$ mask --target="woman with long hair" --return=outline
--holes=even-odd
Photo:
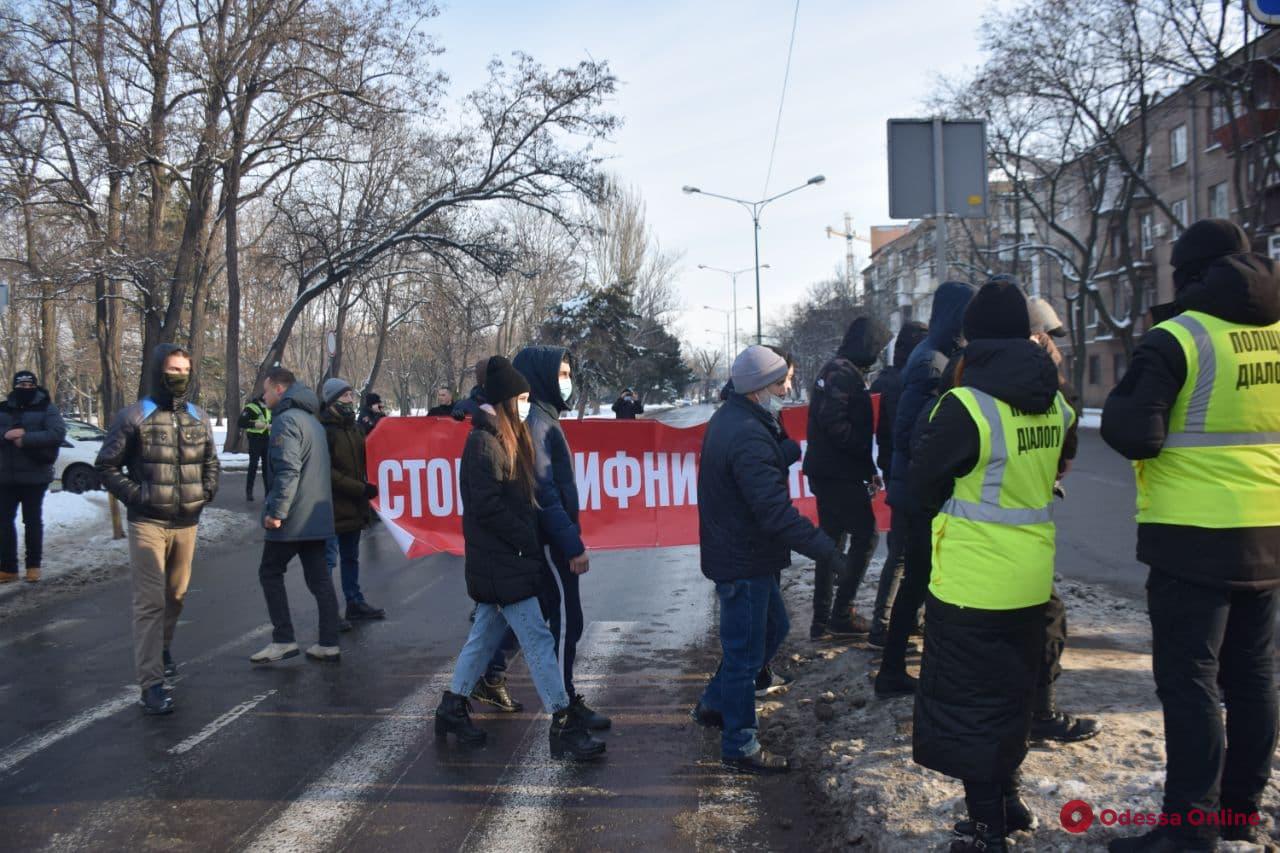
[[[550,749],[552,757],[591,761],[604,755],[606,744],[592,737],[580,718],[569,713],[570,704],[556,656],[553,637],[542,615],[538,597],[546,569],[538,535],[533,466],[533,447],[525,422],[529,409],[529,384],[507,359],[496,355],[488,361],[484,391],[488,401],[473,414],[473,426],[462,456],[461,491],[464,507],[465,572],[468,594],[477,604],[475,619],[457,662],[450,689],[444,695],[436,712],[435,731],[440,740],[452,732],[460,743],[476,746],[484,744],[487,734],[470,722],[468,698],[509,626],[519,639],[535,687],[551,718]]]

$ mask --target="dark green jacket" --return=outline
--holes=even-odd
[[[348,533],[363,529],[370,523],[372,514],[369,500],[364,496],[367,482],[365,439],[353,415],[346,418],[332,407],[325,407],[318,418],[324,427],[330,457],[335,533]]]

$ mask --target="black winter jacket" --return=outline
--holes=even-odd
[[[643,414],[644,410],[644,405],[639,399],[635,398],[628,400],[620,396],[611,407],[617,420],[625,420],[636,419],[638,415]]]
[[[157,523],[176,528],[197,525],[202,508],[212,500],[218,488],[220,468],[216,448],[203,411],[183,398],[175,398],[164,390],[157,391],[117,413],[96,459],[96,467],[105,488],[125,504],[129,521]],[[165,358],[179,347],[162,343],[153,350],[150,367],[150,388],[163,390],[162,369]]]
[[[515,477],[513,464],[500,444],[494,415],[479,408],[472,417],[473,428],[468,437],[462,457],[460,488],[464,506],[463,527],[465,546],[465,571],[468,594],[475,602],[500,605],[513,604],[539,595],[545,573],[545,561],[539,539],[537,510]]]
[[[462,421],[469,416],[473,416],[478,409],[487,402],[482,386],[477,385],[472,388],[468,397],[458,402],[454,407],[451,414],[455,420]]]
[[[0,406],[0,485],[42,485],[53,481],[53,463],[65,437],[66,426],[58,409],[51,401],[47,391],[42,388],[37,388],[31,402],[25,405],[19,404],[16,393],[11,394]],[[8,431],[19,427],[25,430],[21,447],[3,437]]]
[[[324,428],[330,458],[334,525],[337,534],[359,531],[372,521],[372,512],[366,490],[368,484],[364,435],[356,423],[354,415],[344,415],[332,406],[323,409],[317,418]]]
[[[876,469],[872,456],[874,425],[872,402],[863,371],[872,366],[890,338],[888,330],[869,318],[858,318],[851,325],[835,357],[818,372],[810,393],[804,472],[808,477],[865,483],[875,478]]]
[[[892,364],[881,371],[872,382],[869,392],[880,395],[876,433],[876,463],[887,483],[891,477],[892,465],[894,421],[902,391],[905,365],[914,349],[926,336],[927,328],[923,323],[910,322],[901,329],[895,341]]]
[[[1268,589],[1280,586],[1280,526],[1218,529],[1177,525],[1145,523],[1138,525],[1137,560],[1192,584],[1231,589]],[[1122,380],[1106,399],[1101,426],[1102,439],[1123,456],[1132,460],[1151,459],[1160,453],[1168,431],[1170,411],[1188,376],[1184,353],[1174,337],[1163,329],[1152,329],[1142,339]],[[1280,284],[1274,264],[1258,255],[1234,255],[1212,262],[1201,277],[1177,293],[1178,309],[1200,311],[1234,323],[1261,326],[1280,321]]]
[[[958,282],[944,282],[935,293],[927,337],[915,348],[907,362],[903,376],[903,388],[894,417],[893,453],[887,499],[890,505],[896,509],[910,512],[919,510],[913,505],[907,487],[907,472],[910,464],[912,433],[922,410],[933,398],[940,378],[949,359],[959,351],[962,337],[963,314],[976,289],[970,284]]]
[[[788,480],[788,462],[781,445],[781,426],[764,408],[736,392],[713,415],[704,434],[698,478],[701,569],[704,575],[714,581],[731,581],[771,574],[789,565],[792,549],[816,560],[830,559],[835,553],[835,543],[799,513],[791,501]]]

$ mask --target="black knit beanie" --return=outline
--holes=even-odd
[[[966,340],[1017,338],[1028,339],[1031,333],[1027,300],[1020,287],[1011,277],[1003,276],[990,280],[980,288],[965,310],[963,321],[963,331]]]
[[[13,387],[16,387],[21,382],[29,382],[32,384],[38,385],[36,374],[29,370],[20,370],[13,376]]]
[[[1175,241],[1171,254],[1171,264],[1174,268],[1173,276],[1176,289],[1180,289],[1192,280],[1213,261],[1232,254],[1251,252],[1248,237],[1240,226],[1228,220],[1220,219],[1203,219],[1194,223]]]
[[[509,360],[501,356],[492,356],[487,364],[484,387],[484,392],[489,404],[496,405],[530,391],[530,387],[525,377],[512,366]]]

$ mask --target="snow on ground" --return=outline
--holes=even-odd
[[[1089,429],[1100,429],[1102,409],[1098,408],[1084,408],[1079,423],[1080,428]]]
[[[213,426],[213,433],[215,445],[219,450],[218,455],[222,470],[231,471],[242,471],[248,468],[249,457],[248,453],[228,453],[221,449],[225,443],[227,426]]]
[[[914,764],[911,758],[912,700],[876,700],[870,679],[878,667],[878,653],[859,647],[809,641],[807,629],[812,609],[812,566],[808,562],[784,576],[784,593],[793,622],[790,636],[779,657],[797,679],[789,693],[763,704],[760,739],[766,744],[791,755],[815,795],[810,814],[819,825],[815,848],[902,851],[946,850],[954,822],[965,817],[961,783]],[[1150,631],[1145,610],[1137,603],[1114,596],[1101,588],[1059,578],[1056,588],[1068,607],[1069,638],[1057,691],[1060,710],[1102,718],[1104,729],[1095,739],[1077,744],[1033,748],[1023,765],[1024,797],[1041,821],[1038,831],[1014,835],[1017,851],[1099,851],[1109,839],[1135,832],[1130,828],[1104,827],[1098,821],[1081,836],[1064,831],[1059,815],[1068,800],[1084,799],[1099,816],[1104,808],[1158,813],[1164,776],[1163,722],[1150,670]],[[869,615],[880,572],[873,564],[859,591],[859,612]],[[1274,778],[1264,795],[1263,810],[1274,832],[1280,812],[1280,791]],[[1219,846],[1223,852],[1260,849],[1238,843]],[[918,658],[908,663],[915,675]]]

